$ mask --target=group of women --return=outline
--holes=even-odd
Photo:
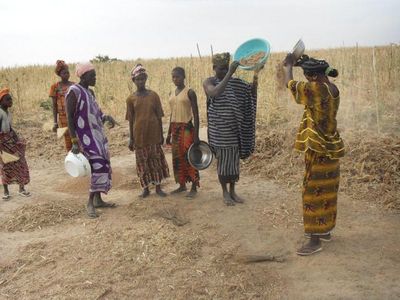
[[[328,76],[336,77],[339,73],[323,60],[317,60],[304,55],[298,59],[289,53],[283,62],[286,85],[297,102],[305,107],[294,148],[305,153],[306,170],[303,182],[303,215],[305,235],[310,240],[296,252],[300,255],[310,255],[322,250],[321,241],[331,241],[331,230],[335,227],[337,211],[336,207],[340,173],[339,160],[344,154],[344,146],[336,127],[336,116],[339,105],[339,89],[329,81]],[[235,61],[231,63],[229,52],[212,56],[214,76],[206,79],[203,84],[207,99],[208,140],[217,160],[217,171],[224,202],[228,207],[245,201],[236,193],[235,184],[239,179],[239,160],[249,157],[254,150],[258,75],[263,66],[255,68],[252,84],[232,76],[240,64]],[[68,132],[65,136],[66,149],[76,153],[83,152],[91,166],[91,179],[87,212],[89,217],[97,217],[96,207],[112,207],[116,204],[103,201],[101,194],[106,194],[111,189],[111,168],[108,142],[102,126],[108,121],[110,128],[115,127],[115,120],[102,112],[90,87],[96,85],[96,70],[91,63],[78,64],[75,69],[80,83],[69,82],[69,66],[62,61],[57,61],[55,72],[62,79],[52,86],[50,92],[53,102],[54,131],[60,127],[68,127]],[[161,197],[167,196],[161,187],[162,181],[169,176],[169,170],[162,147],[164,140],[162,124],[163,111],[159,95],[146,87],[147,72],[143,65],[137,64],[130,73],[137,90],[126,99],[127,108],[126,118],[129,122],[129,149],[136,152],[136,169],[143,190],[140,197],[145,198],[150,194],[149,186],[155,185],[156,194]],[[179,66],[172,70],[172,80],[176,87],[171,93],[169,99],[171,111],[168,133],[165,143],[172,144],[173,168],[176,183],[180,185],[171,194],[187,191],[186,183],[191,183],[190,191],[185,196],[189,198],[195,197],[200,181],[199,172],[189,164],[186,155],[190,145],[199,143],[199,116],[196,92],[185,85],[185,70]],[[30,196],[24,187],[29,181],[29,172],[24,156],[24,142],[11,127],[11,113],[7,110],[12,104],[12,98],[7,88],[0,91],[0,150],[18,155],[20,160],[8,163],[0,162],[1,178],[4,188],[4,200],[9,198],[8,183],[19,183],[19,195]],[[293,80],[292,70],[293,66],[302,67],[307,82]]]

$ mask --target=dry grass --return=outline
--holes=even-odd
[[[45,227],[63,223],[83,213],[84,210],[82,204],[78,203],[70,203],[66,206],[65,203],[53,202],[45,202],[47,203],[35,204],[27,204],[14,211],[8,218],[0,223],[0,228],[4,229],[11,232],[18,231],[31,231]]]
[[[361,128],[377,130],[377,111],[380,118],[382,132],[390,132],[400,127],[398,97],[400,89],[398,83],[400,79],[400,46],[393,45],[375,48],[376,72],[373,71],[372,63],[373,59],[373,48],[343,48],[312,51],[308,54],[317,57],[323,57],[339,70],[340,75],[335,81],[341,91],[342,99],[339,121],[340,126],[349,126],[355,129]],[[0,86],[9,86],[14,94],[15,104],[14,110],[16,118],[20,119],[27,114],[42,112],[40,104],[48,99],[48,92],[51,84],[58,79],[53,70],[53,66],[29,66],[17,68],[6,68],[0,70]],[[183,58],[140,60],[149,72],[148,86],[160,95],[166,116],[169,114],[168,96],[173,87],[170,75],[172,68],[179,65],[185,68],[187,73],[187,82],[198,94],[201,119],[205,123],[205,98],[201,82],[212,74],[212,69],[210,57],[201,58]],[[286,123],[298,114],[287,92],[282,90],[278,64],[284,58],[284,53],[272,53],[264,71],[260,74],[259,85],[259,97],[258,118],[260,122],[274,125]],[[125,100],[134,88],[129,75],[130,69],[139,61],[117,61],[108,63],[97,64],[97,83],[95,91],[103,110],[116,116],[121,121],[125,118]],[[247,79],[251,79],[251,72],[238,71],[237,76]],[[295,78],[303,78],[299,69],[295,71]],[[77,82],[77,78],[73,75],[70,79]],[[74,65],[71,65],[71,73],[74,74]],[[373,85],[375,77],[377,84]],[[47,116],[50,121],[49,110]]]
[[[341,104],[338,116],[339,129],[347,145],[347,155],[342,161],[342,189],[355,197],[377,196],[379,202],[389,207],[398,207],[399,165],[400,107],[399,102],[400,86],[396,83],[400,82],[400,46],[392,45],[383,47],[369,48],[345,48],[310,51],[311,56],[324,58],[339,70],[339,77],[334,80],[341,92]],[[259,79],[257,151],[250,161],[244,163],[245,170],[250,171],[253,176],[260,175],[286,182],[288,186],[299,186],[303,168],[301,156],[293,153],[293,141],[299,120],[302,114],[302,107],[294,103],[289,94],[282,86],[282,75],[279,63],[284,58],[284,53],[273,53]],[[46,156],[50,159],[59,159],[64,155],[61,144],[56,142],[49,132],[44,132],[41,125],[51,119],[51,112],[40,107],[41,102],[46,101],[50,84],[57,80],[52,66],[28,66],[30,67],[0,69],[0,86],[9,85],[14,94],[16,126],[28,139],[28,157]],[[200,117],[203,124],[206,124],[205,96],[202,88],[202,81],[213,73],[209,56],[201,58],[182,58],[141,60],[149,74],[148,86],[160,95],[166,116],[169,115],[168,95],[173,88],[170,73],[172,68],[179,65],[185,68],[187,73],[187,82],[197,93],[199,100]],[[96,65],[98,83],[94,89],[103,111],[114,115],[121,123],[125,115],[125,100],[133,88],[129,75],[130,68],[138,61],[118,61]],[[122,123],[122,127],[110,132],[111,151],[114,156],[125,151],[128,134],[126,124]],[[237,76],[247,79],[251,79],[251,72],[238,71]],[[300,69],[295,69],[295,78],[303,79]],[[27,121],[27,118],[35,118],[35,121]],[[75,70],[72,64],[71,73]],[[72,80],[78,81],[73,75]]]

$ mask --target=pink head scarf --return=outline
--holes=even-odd
[[[140,64],[138,64],[132,69],[131,74],[132,79],[133,79],[140,75],[141,74],[146,74],[146,69]]]
[[[79,78],[84,74],[90,71],[95,69],[94,65],[89,62],[85,62],[87,63],[78,63],[76,67],[76,74]]]

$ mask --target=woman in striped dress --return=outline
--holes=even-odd
[[[210,146],[213,148],[218,162],[217,167],[218,177],[222,188],[223,196],[223,200],[226,205],[232,206],[236,203],[243,203],[244,200],[236,194],[235,188],[235,184],[239,179],[239,160],[249,157],[254,150],[255,140],[255,125],[257,94],[257,87],[258,73],[262,67],[261,66],[255,70],[252,85],[240,79],[232,77],[240,63],[235,61],[229,65],[230,59],[230,53],[215,54],[212,59],[215,76],[209,78],[204,81],[203,85],[207,98],[208,138]],[[227,186],[229,183],[229,191]]]
[[[196,93],[190,88],[185,86],[185,71],[182,67],[177,67],[172,70],[172,79],[177,88],[170,94],[170,105],[171,111],[170,124],[166,141],[167,144],[171,144],[172,138],[172,155],[174,175],[176,183],[179,183],[179,187],[170,193],[173,194],[180,193],[186,191],[186,182],[192,182],[191,191],[185,197],[190,198],[195,197],[199,183],[199,171],[193,168],[189,163],[187,159],[187,152],[192,143],[199,144],[199,117]]]
[[[337,213],[337,196],[340,175],[339,158],[344,157],[344,144],[337,130],[336,116],[338,111],[340,100],[338,87],[329,81],[328,76],[335,77],[339,74],[336,69],[331,68],[325,60],[317,60],[304,55],[296,63],[293,55],[289,54],[284,61],[285,82],[297,103],[305,106],[304,112],[295,144],[295,149],[305,153],[305,161],[306,169],[303,182],[303,219],[306,238],[310,238],[309,242],[296,251],[298,255],[310,255],[322,250],[321,241],[331,241],[331,232],[335,226]],[[293,65],[299,66],[303,69],[307,82],[293,80],[292,69]]]

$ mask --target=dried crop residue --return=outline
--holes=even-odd
[[[349,195],[358,199],[363,199],[371,197],[381,205],[388,208],[400,209],[400,168],[400,135],[379,135],[370,133],[346,131],[343,135],[346,148],[345,157],[341,159],[341,178],[340,189]],[[292,187],[300,187],[302,175],[304,171],[303,155],[293,150],[293,144],[296,132],[295,130],[271,130],[259,129],[256,142],[256,150],[253,156],[242,164],[246,174],[255,174],[282,182]]]
[[[54,201],[55,202],[49,202],[37,204],[27,204],[14,211],[9,217],[0,224],[0,228],[4,229],[11,232],[18,231],[31,231],[45,227],[63,223],[83,213],[83,208],[82,204],[75,202],[62,203]]]

